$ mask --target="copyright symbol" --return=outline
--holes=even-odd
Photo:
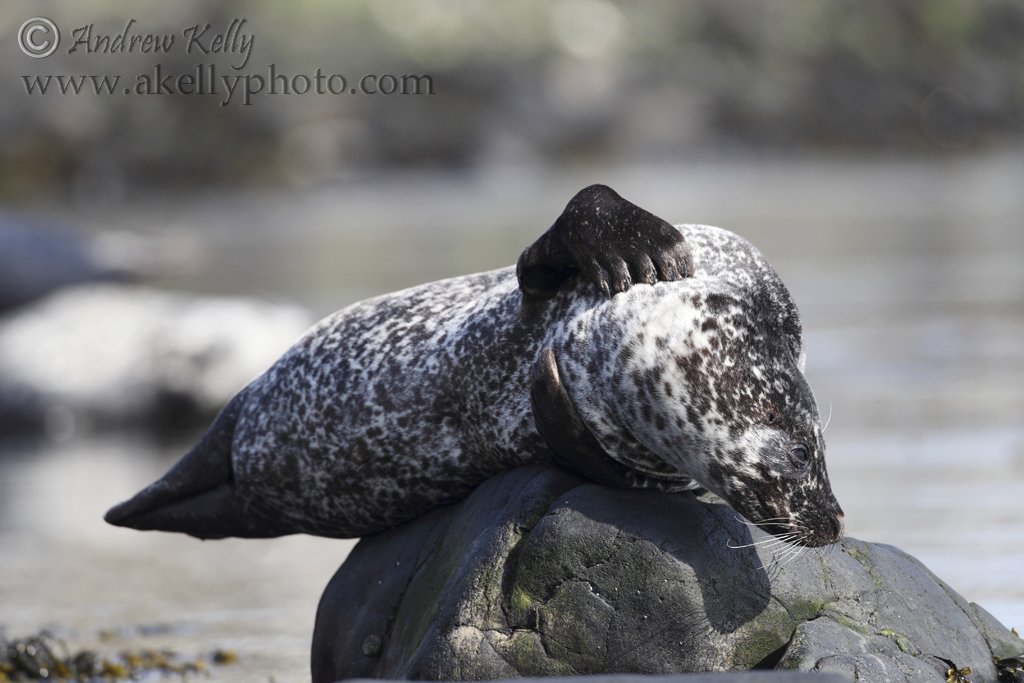
[[[58,47],[60,36],[57,26],[49,19],[42,17],[34,17],[25,21],[20,28],[17,35],[19,47],[27,56],[35,58],[43,58],[52,54]]]

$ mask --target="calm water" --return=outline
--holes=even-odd
[[[469,178],[405,177],[325,189],[83,209],[75,217],[96,229],[171,235],[195,246],[206,256],[194,274],[167,284],[201,291],[250,293],[299,300],[324,313],[365,296],[432,279],[505,265],[551,222],[573,191],[592,181],[608,182],[629,198],[672,221],[716,223],[745,235],[761,247],[787,281],[803,313],[808,349],[808,374],[824,413],[832,413],[828,434],[830,474],[853,536],[900,546],[1008,625],[1024,626],[1024,388],[1024,164],[1010,154],[939,162],[717,162],[684,167],[630,168],[556,175],[512,170]],[[55,443],[4,443],[0,460],[0,621],[12,636],[53,624],[76,645],[96,644],[110,652],[125,646],[169,646],[195,656],[222,646],[239,652],[240,664],[214,670],[213,680],[306,681],[309,642],[318,595],[352,543],[302,537],[260,541],[200,542],[187,538],[109,528],[100,520],[104,509],[159,476],[180,453],[182,445],[161,445],[138,435],[76,436]],[[117,630],[115,641],[96,643],[99,629]]]

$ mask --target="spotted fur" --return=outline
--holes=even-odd
[[[524,315],[522,295],[512,268],[436,282],[357,303],[323,320],[234,400],[227,415],[232,494],[247,515],[269,521],[259,534],[230,529],[209,535],[276,535],[299,532],[336,537],[354,537],[385,529],[464,497],[489,476],[512,467],[549,461],[551,452],[535,426],[529,397],[531,370],[543,348],[553,347],[568,394],[587,426],[612,458],[644,473],[711,489],[753,521],[780,517],[806,528],[804,542],[817,546],[837,538],[839,509],[830,491],[823,460],[824,449],[815,402],[797,363],[803,351],[799,317],[787,290],[759,252],[738,236],[715,227],[689,225],[679,227],[694,256],[695,275],[681,280],[636,286],[610,298],[591,285],[568,286]],[[806,472],[789,462],[790,446],[797,442],[808,444],[812,458]]]

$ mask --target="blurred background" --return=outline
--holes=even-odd
[[[111,651],[140,644],[174,648],[192,657],[222,646],[239,652],[239,663],[215,670],[213,680],[304,680],[316,599],[352,543],[310,538],[208,542],[106,527],[102,511],[163,473],[227,399],[274,360],[316,318],[365,297],[434,279],[509,265],[553,220],[576,189],[599,181],[671,222],[710,223],[734,230],[758,244],[787,282],[803,314],[811,383],[827,416],[830,474],[853,537],[898,545],[1009,626],[1024,627],[1024,343],[1024,6],[1016,0],[662,1],[552,0],[498,4],[475,0],[118,3],[17,1],[0,5],[0,512],[0,626],[11,637],[47,627],[72,642]],[[256,94],[248,106],[220,95],[26,92],[33,78],[115,74],[131,83],[156,66],[174,76],[211,63],[222,74],[341,74],[351,86],[366,74],[427,75],[433,94]],[[130,35],[176,34],[174,50],[157,54],[68,52],[79,27],[116,37],[131,19]],[[186,54],[183,28],[210,23],[210,37],[238,20],[253,39],[249,61],[237,72],[241,54]],[[47,58],[29,58],[19,49],[18,28],[32,17],[48,17],[61,31],[60,47]]]

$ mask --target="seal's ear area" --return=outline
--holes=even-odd
[[[179,531],[203,539],[223,538],[228,536],[260,538],[280,536],[291,532],[253,514],[236,495],[231,467],[231,446],[241,401],[239,394],[224,408],[200,442],[184,456],[160,479],[139,492],[133,498],[109,509],[104,518],[109,524],[141,530]]]
[[[530,396],[535,423],[539,432],[553,452],[556,461],[574,471],[600,484],[620,488],[630,487],[633,483],[622,473],[623,467],[610,458],[578,414],[561,381],[554,351],[551,347],[543,349],[534,368]]]
[[[534,300],[551,296],[568,280],[574,276],[583,281],[593,283],[609,296],[626,290],[633,284],[676,280],[693,274],[690,252],[680,232],[669,223],[624,199],[608,186],[592,184],[576,194],[550,229],[522,253],[517,264],[517,275],[524,298]]]

